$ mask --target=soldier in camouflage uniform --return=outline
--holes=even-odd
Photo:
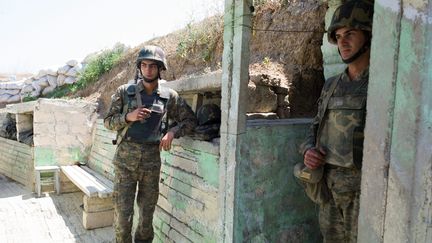
[[[138,189],[136,201],[139,209],[139,219],[134,238],[135,242],[152,242],[154,236],[152,224],[153,215],[158,198],[159,190],[159,177],[161,164],[160,155],[160,149],[170,150],[172,140],[191,132],[196,125],[196,119],[194,113],[182,98],[173,90],[159,85],[161,71],[167,69],[165,55],[161,48],[154,46],[145,46],[139,53],[137,60],[137,75],[133,83],[120,86],[112,97],[111,106],[104,120],[104,124],[108,129],[117,131],[117,142],[118,146],[113,164],[115,169],[114,194],[115,226],[116,242],[133,242],[131,233],[134,203],[137,185]],[[174,121],[176,125],[168,129],[168,121]]]
[[[327,32],[329,42],[337,45],[341,58],[347,65],[345,72],[328,79],[323,88],[319,101],[318,112],[313,121],[310,134],[301,147],[301,151],[304,156],[304,164],[311,170],[324,166],[324,174],[323,179],[330,193],[330,197],[327,201],[320,204],[319,221],[322,234],[325,242],[357,242],[357,220],[358,220],[362,154],[366,111],[366,103],[368,80],[373,8],[373,3],[363,0],[351,0],[340,6],[335,12]],[[329,95],[328,104],[323,108],[323,99]],[[330,86],[337,81],[332,92]]]

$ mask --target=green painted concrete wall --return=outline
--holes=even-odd
[[[294,164],[301,161],[301,157],[298,152],[298,146],[305,137],[310,121],[309,119],[291,119],[283,120],[258,122],[254,121],[248,123],[246,137],[247,143],[242,143],[241,152],[241,160],[237,168],[236,174],[234,220],[235,237],[234,242],[317,242],[321,241],[318,226],[318,207],[308,199],[292,174]],[[183,138],[174,141],[172,151],[161,153],[162,161],[160,194],[154,220],[155,242],[220,242],[221,217],[219,199],[223,193],[219,191],[220,181],[226,179],[219,174],[219,144]]]
[[[168,152],[161,152],[162,165],[161,170],[160,193],[156,211],[153,222],[155,233],[155,242],[202,242],[217,243],[219,216],[218,194],[219,182],[219,143],[213,143],[186,138],[174,139],[172,149]]]
[[[318,207],[308,199],[292,173],[293,167],[297,162],[302,162],[302,158],[298,152],[299,145],[304,139],[311,120],[305,119],[292,120],[258,123],[248,123],[245,141],[241,147],[241,160],[237,166],[236,176],[235,219],[235,238],[234,242],[321,242],[318,226]]]
[[[431,50],[432,34],[432,3],[426,0],[408,0],[402,1],[376,0],[375,5],[368,100],[365,136],[365,142],[359,222],[359,242],[432,242],[432,229],[431,225],[432,213],[432,156],[432,118],[431,114],[432,102],[432,77],[431,70],[432,54]]]

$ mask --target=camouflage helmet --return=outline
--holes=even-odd
[[[140,51],[138,55],[136,65],[137,63],[137,68],[140,69],[141,61],[144,60],[152,60],[156,62],[161,68],[162,66],[162,70],[166,70],[167,68],[166,56],[164,51],[159,47],[157,46],[148,45],[143,47]]]
[[[371,1],[365,0],[351,0],[346,2],[337,8],[334,13],[332,18],[331,23],[327,31],[328,41],[333,44],[337,44],[335,33],[338,28],[346,27],[358,29],[371,32],[372,30],[373,4]]]
[[[204,125],[220,123],[221,121],[221,111],[218,105],[214,104],[206,104],[202,106],[197,110],[197,114],[198,124],[199,126]]]

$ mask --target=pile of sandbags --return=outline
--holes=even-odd
[[[76,82],[78,73],[81,71],[76,60],[72,60],[67,62],[65,66],[61,67],[56,71],[48,70],[41,70],[36,77],[26,80],[26,84],[23,88],[21,94],[22,97],[38,97],[41,95],[45,95],[53,91],[57,87],[63,86],[65,84],[72,84]]]
[[[36,98],[41,95],[45,95],[53,91],[57,87],[62,86],[66,84],[74,84],[77,80],[77,76],[81,69],[76,60],[72,60],[67,62],[65,66],[60,67],[57,71],[49,70],[42,70],[35,76],[23,80],[8,82],[0,82],[0,103],[13,103],[21,101],[26,97],[32,98]]]
[[[21,91],[24,86],[24,81],[22,80],[20,81],[16,81],[8,82],[6,81],[0,82],[0,103],[13,103],[18,102],[22,99],[20,95]]]

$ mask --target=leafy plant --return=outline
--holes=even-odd
[[[74,84],[67,84],[60,87],[57,87],[54,91],[49,93],[45,95],[45,98],[61,98],[71,94],[75,92],[72,91]]]
[[[28,102],[32,101],[37,100],[37,97],[27,96],[23,98],[22,101],[24,102]]]
[[[71,89],[74,93],[77,90],[85,88],[88,85],[97,81],[103,74],[107,72],[119,61],[126,49],[125,45],[117,43],[113,49],[104,50],[99,54],[91,58],[81,74],[79,74],[78,79]]]
[[[127,48],[126,46],[118,42],[112,49],[107,49],[97,54],[93,55],[88,58],[88,62],[83,68],[84,72],[78,73],[78,79],[75,83],[71,84],[67,84],[57,88],[52,92],[45,95],[46,98],[59,98],[67,96],[85,88],[90,84],[94,83],[105,73],[111,70],[114,65],[118,62],[123,55]]]

